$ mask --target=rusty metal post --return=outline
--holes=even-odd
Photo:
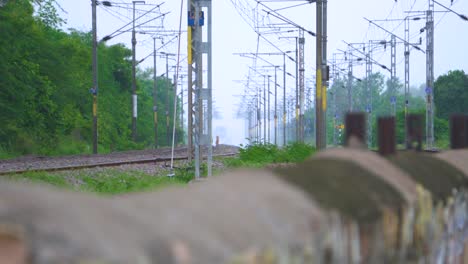
[[[380,155],[385,156],[396,154],[396,144],[395,121],[395,117],[382,117],[378,119],[378,151]]]
[[[413,143],[416,142],[417,144],[416,150],[421,152],[422,148],[423,128],[423,115],[409,114],[407,120],[407,129],[406,134],[407,132],[407,149],[413,149]]]
[[[348,113],[346,116],[345,130],[346,134],[345,139],[346,146],[349,146],[350,142],[349,141],[351,137],[352,136],[356,138],[364,145],[366,144],[366,117],[365,113]]]
[[[468,146],[468,116],[460,114],[455,114],[451,116],[450,121],[450,136],[451,148],[454,149],[458,149],[467,148]]]

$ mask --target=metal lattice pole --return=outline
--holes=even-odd
[[[189,51],[188,58],[188,107],[189,111],[188,116],[188,154],[190,162],[193,158],[195,162],[195,176],[198,180],[200,176],[200,155],[199,148],[198,109],[199,111],[198,102],[198,93],[199,89],[198,74],[200,65],[199,52],[199,33],[200,29],[197,21],[199,10],[198,6],[194,0],[189,0],[188,5],[189,14],[194,20],[194,24],[188,26],[188,46],[189,44],[188,53]]]
[[[353,69],[352,58],[352,53],[350,50],[348,53],[348,78],[347,83],[348,101],[348,112],[352,112],[353,110],[352,88]]]
[[[373,99],[372,84],[371,80],[372,74],[372,62],[371,60],[372,56],[371,41],[369,41],[368,54],[367,52],[366,61],[366,82],[368,97],[368,102],[367,109],[366,109],[368,113],[368,125],[367,123],[368,129],[368,147],[372,146],[372,125],[373,103]]]
[[[391,92],[390,94],[391,98],[391,103],[392,109],[391,114],[392,116],[396,116],[396,99],[397,93],[395,85],[396,83],[396,37],[392,33],[391,38],[391,80],[390,78]]]
[[[405,120],[404,124],[405,128],[405,142],[408,143],[407,128],[407,123],[409,108],[409,100],[410,78],[410,44],[409,46],[410,38],[410,32],[409,25],[410,21],[408,17],[406,17],[405,20],[405,41],[404,45],[405,67],[405,80],[404,84],[405,94],[405,107],[404,111],[405,113]]]
[[[328,22],[327,13],[327,0],[323,0],[322,11],[322,35],[321,39],[322,43],[322,73],[326,73],[322,75],[322,101],[321,108],[322,106],[321,115],[321,121],[322,123],[321,128],[322,130],[321,135],[321,139],[323,148],[327,148],[327,125],[326,121],[327,101],[327,95],[328,79],[327,54],[328,31],[327,20]]]
[[[166,53],[166,78],[169,84],[167,91],[166,89],[166,107],[165,111],[166,121],[166,143],[168,147],[170,144],[170,90],[172,85],[174,85],[170,82],[169,73],[169,67],[168,58],[169,54]]]
[[[298,62],[297,62],[299,66],[298,73],[299,95],[299,135],[298,142],[304,142],[304,111],[305,105],[304,107],[305,99],[305,74],[304,51],[305,40],[304,35],[304,30],[300,29],[299,31],[298,46]]]
[[[154,128],[154,148],[158,148],[158,118],[157,97],[157,55],[156,42],[156,38],[153,38],[153,51],[154,49],[153,57],[153,61],[154,65],[153,66],[153,108]]]
[[[181,83],[180,81],[181,87],[181,100],[180,117],[180,121],[181,135],[182,143],[186,143],[184,141],[183,133],[184,135],[184,91],[183,82],[184,77],[185,76],[181,75]]]
[[[189,96],[188,100],[189,108],[188,143],[189,159],[194,156],[195,162],[195,177],[200,179],[200,168],[202,157],[202,147],[206,146],[208,152],[207,159],[207,173],[210,177],[212,173],[212,89],[212,51],[211,47],[212,39],[212,4],[211,0],[190,0],[188,4],[189,14],[189,24],[191,20],[194,25],[189,25],[188,36],[188,42],[190,46],[188,55],[189,69]],[[207,86],[204,88],[203,77],[203,55],[206,54],[208,59],[207,62],[208,73],[207,80]],[[208,38],[206,42],[203,42],[203,29],[205,24],[207,24],[207,34]],[[207,10],[207,16],[205,16],[203,9]],[[207,17],[208,23],[204,22]],[[194,154],[191,154],[192,150]]]
[[[277,145],[278,145],[278,137],[277,139],[278,133],[278,123],[277,106],[277,85],[278,87],[277,80],[277,68],[279,67],[275,67],[275,89],[274,108],[274,144]]]
[[[266,113],[266,91],[267,87],[266,86],[266,82],[267,76],[264,76],[263,94],[263,142],[266,143],[267,137],[267,129],[266,124],[267,126]]]
[[[295,109],[295,120],[294,118],[295,126],[295,141],[299,141],[300,139],[300,128],[299,115],[300,109],[299,88],[299,77],[298,79],[299,73],[299,60],[300,62],[299,55],[299,37],[296,37],[295,62],[295,79],[296,83],[295,90],[295,97],[294,101]]]
[[[270,134],[271,136],[270,126],[271,128],[270,121],[270,112],[271,114],[270,107],[270,77],[272,76],[268,76],[268,90],[267,92],[268,96],[267,113],[267,118],[268,122],[267,129],[268,130],[267,133],[268,143],[271,143]]]
[[[333,95],[333,99],[332,97],[333,103],[333,142],[334,146],[337,146],[337,121],[337,93],[338,89],[336,89],[336,85],[335,84],[335,88],[332,95]],[[334,82],[337,78],[336,61],[336,54],[333,54],[332,69],[332,74]]]
[[[287,113],[286,104],[286,53],[284,53],[283,56],[283,146],[287,145],[286,144],[287,133],[286,124],[286,117]]]
[[[213,58],[212,51],[212,1],[210,0],[206,2],[206,6],[208,11],[208,43],[206,43],[207,47],[208,59],[208,88],[207,86],[208,92],[208,106],[207,121],[208,125],[207,137],[208,141],[207,144],[208,148],[207,169],[207,175],[212,176],[213,151],[212,145],[213,141],[212,130],[212,116],[213,110],[212,103],[213,105],[212,96],[212,56]]]
[[[322,42],[323,34],[323,0],[318,0],[316,4],[316,60],[316,89],[315,93],[316,103],[316,146],[318,150],[324,149],[326,146],[326,142],[323,141],[323,135],[322,120],[323,116],[322,111],[322,87],[323,77],[322,79],[323,71],[323,61],[322,57],[323,53],[323,40]]]
[[[200,149],[201,142],[201,138],[203,106],[200,96],[203,82],[203,69],[201,49],[202,34],[200,24],[199,26],[200,15],[201,8],[196,1],[194,10],[195,14],[195,35],[194,33],[195,41],[195,56],[196,66],[195,71],[196,75],[195,80],[195,96],[194,100],[195,104],[194,119],[194,134],[195,156],[195,176],[197,179],[200,178],[201,153],[201,147]]]
[[[430,149],[434,148],[434,101],[433,103],[434,89],[434,4],[432,0],[429,0],[429,9],[427,10],[426,33],[426,98],[426,148]]]

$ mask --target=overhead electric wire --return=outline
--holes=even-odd
[[[311,2],[305,2],[307,3],[303,3],[295,5],[285,7],[273,10],[276,12],[288,9],[297,7],[313,3]]]
[[[131,21],[125,25],[111,33],[112,34],[109,34],[105,37],[110,37],[109,39],[116,36],[111,36],[117,32],[121,31],[123,29],[128,26],[132,24],[133,20]],[[166,2],[164,2],[160,4],[151,9],[147,12],[142,15],[138,16],[135,20],[135,21],[141,18],[150,12],[164,4]],[[167,14],[170,12],[166,13]]]
[[[297,27],[298,28],[303,30],[313,36],[316,36],[316,33],[313,32],[304,28],[291,20],[285,17],[279,13],[275,11],[266,5],[262,3],[258,0],[256,0],[257,2],[258,3],[268,9],[270,11],[262,10],[268,14],[271,14],[279,19],[292,25]]]
[[[449,11],[455,14],[461,18],[462,19],[466,21],[468,21],[468,17],[465,15],[459,13],[448,7],[447,7],[444,5],[435,0],[432,0],[433,2]]]
[[[159,47],[156,51],[157,52],[165,47],[170,44],[178,37],[176,35],[175,37],[170,40],[170,41],[165,43],[163,46]],[[154,51],[152,52],[148,55],[146,56],[142,59],[137,62],[137,64],[141,63],[142,62],[154,54]]]
[[[125,31],[118,30],[120,31],[116,31],[112,34],[114,34],[116,35],[108,35],[104,37],[101,41],[106,41],[116,37],[125,33],[129,32],[129,30]],[[160,18],[165,16],[166,15],[170,13],[171,12],[166,12],[168,13],[164,13],[159,16],[148,20],[140,24],[136,25],[136,27],[138,27],[143,25]],[[115,32],[119,32],[118,34],[115,34],[116,33]]]
[[[102,8],[104,11],[117,19],[125,23],[128,21],[126,21],[122,18],[121,18],[119,13],[116,12],[111,10],[112,9],[106,8]],[[118,14],[114,14],[114,12],[116,13]]]

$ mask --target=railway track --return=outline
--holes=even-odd
[[[170,148],[162,148],[164,149],[137,151],[122,152],[103,155],[82,155],[55,157],[25,157],[9,160],[0,161],[0,175],[19,174],[29,172],[48,172],[74,170],[102,167],[115,167],[124,165],[145,164],[168,162],[171,160],[171,152]],[[223,145],[214,148],[213,157],[231,157],[238,154],[238,149],[234,146]],[[174,154],[174,160],[179,161],[188,159],[185,147],[180,147],[175,149]]]

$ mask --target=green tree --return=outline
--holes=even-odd
[[[62,31],[59,27],[63,21],[57,14],[55,0],[16,0],[9,2],[0,9],[0,58],[0,109],[0,151],[18,154],[69,154],[90,152],[92,113],[92,97],[89,92],[91,85],[91,48],[92,40],[90,32],[82,32],[71,29],[68,33]],[[131,141],[131,51],[122,44],[108,46],[103,43],[98,46],[99,78],[98,114],[99,144],[99,152],[150,147],[153,143],[153,108],[152,89],[153,85],[151,70],[142,71],[138,70],[137,82],[139,99],[138,138],[136,143]],[[168,145],[165,134],[165,122],[166,94],[161,92],[158,97],[160,132],[160,141],[158,145]],[[169,102],[173,103],[174,97],[170,80],[165,78],[158,78],[158,86],[161,91],[169,91]],[[182,132],[178,126],[177,131],[181,139]],[[178,112],[181,107],[178,101]]]
[[[435,83],[434,96],[434,101],[436,109],[436,113],[437,117],[447,120],[451,114],[456,113],[463,113],[468,114],[468,75],[464,71],[460,70],[456,70],[454,71],[450,71],[446,74],[438,77]]]

